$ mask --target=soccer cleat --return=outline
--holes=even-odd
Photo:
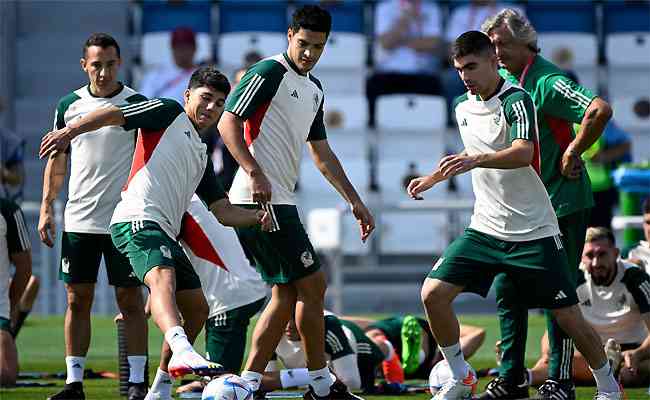
[[[623,392],[619,391],[620,392],[599,392],[595,394],[593,400],[624,400]]]
[[[467,400],[471,399],[478,383],[478,380],[474,372],[470,369],[468,369],[468,375],[462,380],[458,380],[452,379],[448,380],[434,396],[431,400]]]
[[[147,388],[145,383],[136,383],[128,382],[128,389],[127,400],[144,400],[147,393]]]
[[[61,391],[54,395],[47,398],[47,400],[85,400],[85,394],[83,390],[83,386],[82,382],[74,382],[69,384],[66,383]]]
[[[623,364],[623,358],[620,344],[618,344],[616,340],[612,338],[609,338],[606,343],[604,349],[611,366],[613,374],[617,379],[621,368]]]
[[[563,381],[559,382],[551,379],[547,379],[538,389],[538,398],[541,400],[576,400],[576,394],[575,387],[571,381]]]
[[[331,394],[326,396],[319,396],[314,393],[314,392],[310,385],[309,388],[307,392],[303,394],[303,400],[330,400],[331,398]]]
[[[200,355],[194,351],[192,350],[176,354],[173,354],[168,365],[168,372],[171,377],[176,378],[191,374],[202,376],[214,376],[224,372],[223,366],[217,363],[211,362],[206,360]]]
[[[330,387],[330,398],[334,400],[364,400],[363,398],[354,394],[349,391],[347,387],[344,383],[337,379]]]
[[[504,378],[498,377],[487,384],[485,392],[480,394],[477,398],[477,400],[495,400],[499,399],[506,400],[511,400],[528,399],[529,397],[528,385],[526,381],[522,384],[518,385],[507,382]]]
[[[402,351],[402,364],[405,376],[415,373],[419,367],[419,359],[422,337],[421,339],[422,330],[417,320],[414,316],[409,315],[404,318],[401,329]]]

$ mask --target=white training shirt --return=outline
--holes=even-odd
[[[196,194],[194,195],[189,208],[183,218],[182,230],[179,238],[181,244],[200,279],[202,288],[210,308],[209,318],[245,305],[251,304],[265,297],[267,292],[267,288],[260,275],[250,263],[246,257],[235,232],[232,228],[221,225]]]
[[[134,130],[126,130],[118,126],[107,126],[92,132],[88,132],[73,139],[70,144],[70,175],[68,189],[68,198],[65,209],[63,230],[69,232],[107,234],[111,217],[116,206],[120,199],[120,192],[128,177],[134,151],[136,138]],[[103,107],[114,106],[143,101],[147,99],[127,86],[122,86],[114,95],[106,97],[97,97],[91,94],[87,85],[72,92],[59,101],[54,118],[54,128],[59,129],[90,112]]]

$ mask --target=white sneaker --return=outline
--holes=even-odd
[[[605,344],[604,349],[606,356],[610,363],[614,376],[617,377],[623,362],[623,358],[620,344],[618,344],[616,340],[610,337]]]
[[[624,398],[622,390],[617,392],[597,392],[594,397],[593,400],[623,400]]]
[[[468,368],[468,374],[464,379],[460,381],[453,379],[451,379],[445,383],[442,387],[431,400],[468,400],[472,398],[472,396],[476,389],[478,380],[475,374],[471,368]]]
[[[171,377],[176,378],[190,374],[194,374],[200,376],[212,376],[220,374],[224,372],[223,365],[205,360],[203,357],[193,350],[189,350],[181,353],[173,354],[168,365],[168,372]]]

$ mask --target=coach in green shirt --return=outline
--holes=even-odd
[[[581,156],[600,136],[612,113],[610,106],[603,100],[570,79],[565,72],[538,54],[537,33],[526,18],[512,9],[505,9],[485,22],[481,28],[488,34],[495,45],[499,63],[506,69],[500,70],[503,77],[525,89],[531,96],[535,105],[539,133],[541,164],[541,177],[550,197],[557,216],[571,271],[571,277],[576,278],[590,211],[594,203],[589,178],[583,167]],[[524,289],[502,274],[495,282],[501,331],[503,359],[499,378],[491,383],[481,399],[519,399],[528,397],[524,362],[527,331],[527,311],[518,304],[510,303],[505,300],[518,298],[505,294]],[[538,389],[541,399],[566,400],[575,399],[575,389],[571,380],[573,341],[563,332],[547,311],[547,321],[551,350],[548,380]],[[573,130],[573,123],[579,123],[581,128],[576,134]]]

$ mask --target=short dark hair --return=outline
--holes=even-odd
[[[92,46],[97,46],[105,49],[111,47],[115,47],[118,58],[120,57],[120,48],[117,42],[113,37],[108,34],[104,33],[92,33],[86,41],[83,48],[83,57],[86,57],[87,49]]]
[[[197,69],[192,75],[188,84],[188,89],[192,90],[193,89],[206,86],[218,91],[222,92],[227,96],[231,90],[231,86],[226,76],[213,66],[204,66]]]
[[[305,5],[294,12],[292,16],[292,21],[290,27],[293,32],[298,32],[301,28],[317,32],[324,32],[328,37],[332,27],[332,19],[330,13],[317,5]]]
[[[484,55],[488,53],[495,53],[495,48],[490,39],[486,34],[478,31],[467,31],[459,36],[454,42],[452,46],[452,59],[463,57],[470,55]]]
[[[645,199],[642,204],[642,212],[643,214],[647,214],[650,213],[650,197],[649,197]]]

